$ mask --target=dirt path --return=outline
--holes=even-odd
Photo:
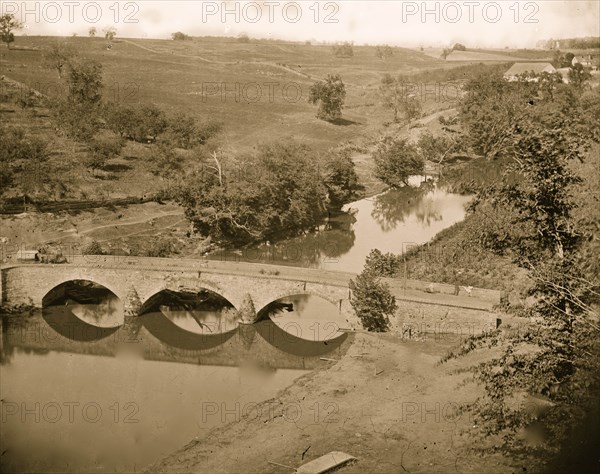
[[[273,67],[297,75],[306,79],[317,80],[320,78],[308,76],[309,75],[296,70],[292,68],[275,63],[263,61],[246,61],[242,60],[236,61],[221,61],[213,60],[197,55],[191,55],[173,52],[169,55],[178,57],[198,59],[207,63],[223,65],[236,65],[241,64],[260,65]],[[124,39],[122,41],[152,53],[157,54],[167,54],[167,53],[155,50],[145,46],[136,43],[130,40]]]
[[[357,463],[339,470],[345,474],[374,473],[490,473],[515,472],[506,459],[499,457],[481,457],[470,455],[466,448],[467,438],[460,432],[473,424],[467,414],[458,414],[457,409],[474,401],[478,391],[473,385],[459,386],[465,376],[450,373],[458,364],[436,365],[440,357],[454,341],[403,341],[393,336],[359,333],[347,353],[337,362],[323,362],[324,367],[302,377],[272,400],[253,406],[251,410],[240,409],[240,415],[223,420],[228,422],[208,432],[199,431],[198,437],[180,450],[148,468],[146,472],[195,472],[220,474],[246,472],[285,473],[330,451],[344,451],[358,458]],[[220,417],[220,413],[211,416]]]

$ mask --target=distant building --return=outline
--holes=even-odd
[[[16,254],[15,258],[18,260],[25,261],[39,261],[39,252],[36,250],[19,250]]]
[[[543,72],[552,73],[556,72],[556,69],[549,63],[515,63],[509,70],[504,73],[504,77],[507,81],[512,82],[518,81],[520,75],[527,73],[540,74]],[[531,80],[536,82],[535,78]]]

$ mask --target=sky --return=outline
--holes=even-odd
[[[295,41],[352,41],[356,44],[384,44],[412,47],[420,46],[431,47],[449,46],[457,42],[473,47],[534,47],[540,39],[600,36],[600,0],[536,1],[521,0],[475,1],[369,1],[359,0],[329,1],[303,0],[295,2],[279,1],[122,1],[108,0],[86,1],[77,0],[55,1],[0,1],[0,13],[13,13],[26,27],[17,34],[70,36],[75,33],[84,37],[92,26],[99,31],[114,25],[120,37],[151,38],[170,38],[171,33],[178,31],[194,36],[236,36],[244,33],[255,38],[271,38]]]

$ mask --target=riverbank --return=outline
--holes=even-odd
[[[323,362],[324,367],[301,377],[271,400],[260,404],[238,419],[222,424],[164,459],[147,468],[146,472],[208,472],[219,474],[243,472],[284,473],[331,451],[343,451],[357,457],[356,464],[342,468],[344,473],[433,472],[497,473],[522,471],[501,456],[481,457],[469,450],[469,438],[461,432],[473,425],[467,413],[459,413],[458,409],[472,403],[479,393],[478,388],[470,384],[462,384],[467,375],[454,372],[478,361],[474,355],[438,366],[438,360],[458,341],[453,335],[432,337],[420,342],[404,340],[397,336],[385,334],[356,333],[354,342],[345,355],[335,362]]]

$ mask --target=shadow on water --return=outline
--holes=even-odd
[[[51,306],[49,307],[44,307],[42,311],[42,316],[45,322],[57,333],[64,337],[73,341],[84,342],[100,341],[116,333],[120,327],[105,328],[99,327],[88,323],[79,318],[66,306]]]
[[[211,349],[223,344],[237,333],[235,330],[225,332],[206,335],[187,331],[171,321],[170,319],[160,312],[149,312],[140,316],[140,323],[150,334],[163,343],[178,349],[194,351],[199,351]]]
[[[253,330],[271,345],[279,350],[288,354],[300,357],[316,357],[323,356],[339,348],[346,340],[348,335],[344,333],[337,338],[323,341],[313,341],[301,338],[291,334],[285,331],[269,319],[258,322],[244,330],[252,334]],[[244,338],[248,340],[251,336],[245,333]]]

